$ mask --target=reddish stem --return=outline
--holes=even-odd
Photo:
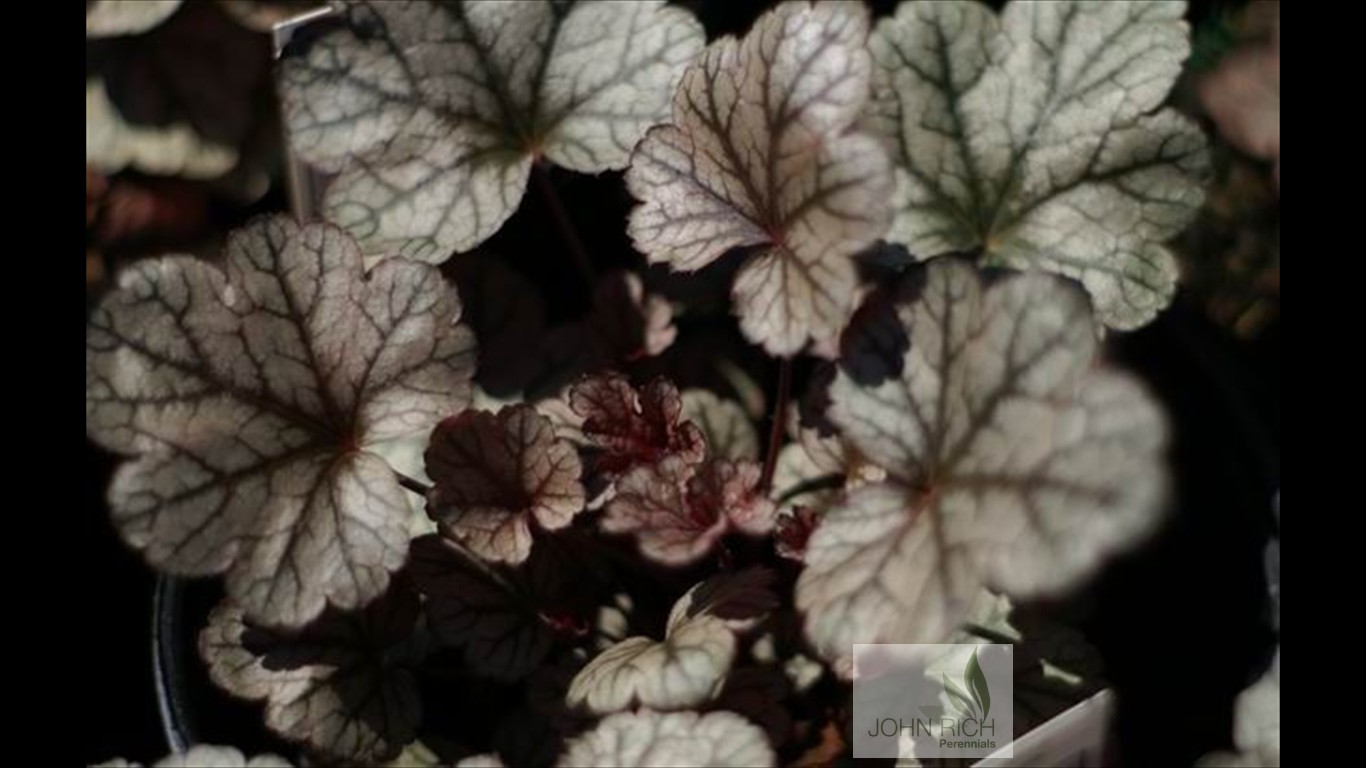
[[[396,470],[392,470],[397,478],[400,485],[406,489],[425,498],[431,489],[431,487],[411,477]]]
[[[776,464],[777,455],[780,448],[786,424],[791,392],[792,362],[791,358],[782,358],[780,362],[778,383],[768,445],[759,485],[759,492],[766,497],[770,490]]]

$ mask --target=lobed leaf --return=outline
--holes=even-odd
[[[184,256],[134,263],[91,315],[86,335],[87,433],[101,446],[133,458],[116,471],[108,496],[114,522],[123,538],[153,565],[176,575],[201,576],[227,572],[227,593],[254,622],[277,626],[302,627],[329,606],[357,609],[382,593],[407,554],[410,506],[390,467],[370,449],[377,444],[429,430],[443,414],[462,409],[469,401],[475,340],[460,324],[460,301],[431,266],[396,260],[381,264],[365,277],[356,243],[335,227],[277,217],[257,220],[230,236],[223,269]]]
[[[294,635],[265,629],[248,622],[242,609],[228,601],[215,608],[199,639],[199,651],[215,684],[237,697],[264,701],[266,727],[283,737],[335,757],[355,761],[381,761],[397,755],[404,745],[413,740],[421,706],[416,686],[404,663],[412,650],[405,650],[419,610],[418,597],[401,585],[354,615],[331,612]]]
[[[676,455],[689,464],[700,463],[705,456],[706,444],[703,434],[694,424],[681,418],[683,403],[677,387],[660,377],[637,390],[622,373],[609,372],[583,378],[569,389],[569,407],[582,420],[581,431],[587,441],[603,452],[594,462],[594,470],[615,477],[635,466],[655,464],[667,456]]]
[[[703,46],[703,30],[688,12],[656,2],[613,3],[596,0],[572,4],[528,1],[378,2],[346,2],[345,26],[319,38],[301,55],[287,57],[281,69],[284,113],[295,148],[306,160],[342,173],[325,194],[327,215],[358,235],[368,252],[394,252],[434,263],[471,248],[493,234],[519,205],[533,161],[541,158],[576,171],[595,173],[624,166],[631,148],[648,127],[667,116],[667,99],[683,67]]]
[[[1201,185],[1209,167],[1205,141],[1198,128],[1168,108],[1159,110],[1190,51],[1183,2],[1013,2],[999,18],[982,3],[952,1],[902,4],[895,16],[881,21],[869,41],[874,60],[874,97],[865,127],[883,139],[897,160],[897,214],[887,239],[904,244],[919,258],[979,248],[987,265],[1050,271],[1080,280],[1093,297],[1099,320],[1121,330],[1145,324],[1171,301],[1178,270],[1164,243],[1189,223],[1204,200]]]
[[[872,244],[887,229],[892,179],[886,155],[872,139],[849,131],[868,97],[871,63],[866,47],[868,16],[863,4],[786,2],[762,17],[741,41],[726,37],[711,44],[698,62],[688,67],[674,96],[672,123],[652,128],[636,148],[625,180],[640,203],[631,214],[628,230],[637,248],[651,260],[684,272],[702,268],[737,246],[757,247],[736,276],[733,294],[743,333],[774,355],[791,356],[811,342],[835,337],[852,311],[857,283],[853,254]]]
[[[552,422],[527,404],[504,406],[497,414],[471,409],[443,421],[434,431],[425,455],[427,472],[435,484],[428,496],[428,514],[439,523],[441,533],[467,546],[483,559],[517,564],[526,560],[532,549],[532,520],[544,531],[565,528],[585,505],[580,460],[572,445],[556,436]]]
[[[855,642],[940,642],[956,626],[983,584],[1016,596],[1056,592],[1091,572],[1107,554],[1131,543],[1156,523],[1167,483],[1160,461],[1165,443],[1165,424],[1155,405],[1132,379],[1094,366],[1096,338],[1085,296],[1056,278],[1038,274],[1002,276],[989,283],[963,261],[939,259],[911,278],[919,288],[897,309],[908,341],[900,365],[883,359],[881,369],[901,371],[898,376],[863,385],[854,372],[867,368],[856,360],[840,370],[832,387],[830,418],[852,445],[887,472],[887,479],[853,489],[825,515],[810,538],[796,592],[796,606],[806,614],[807,635],[826,659],[846,659]]]

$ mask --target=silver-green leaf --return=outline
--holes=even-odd
[[[985,277],[965,261],[940,258],[910,275],[896,309],[907,344],[855,346],[862,354],[899,359],[844,360],[831,390],[829,417],[848,442],[887,473],[886,479],[849,490],[823,517],[808,542],[795,597],[814,646],[831,661],[847,660],[853,643],[942,643],[959,623],[984,584],[1016,596],[1055,593],[1094,570],[1104,558],[1150,531],[1160,515],[1166,481],[1161,459],[1167,431],[1160,411],[1135,380],[1095,366],[1096,332],[1084,292],[1058,278],[1035,273]],[[898,372],[892,377],[863,378],[873,369]]]
[[[658,2],[621,3],[592,0],[576,3],[474,0],[442,3],[418,2],[346,2],[344,27],[323,35],[298,55],[286,57],[282,69],[284,112],[294,146],[306,161],[341,174],[326,191],[325,213],[359,237],[368,253],[396,253],[431,262],[444,261],[452,252],[470,249],[494,233],[518,206],[533,162],[540,157],[571,170],[594,173],[625,166],[633,145],[650,126],[668,117],[668,99],[683,68],[703,47],[703,29],[687,11]]]
[[[1092,295],[1098,318],[1110,327],[1126,329],[1144,325],[1171,301],[1177,275],[1175,260],[1164,244],[1191,220],[1203,201],[1202,183],[1209,167],[1205,139],[1197,127],[1162,104],[1191,49],[1183,2],[1013,2],[999,18],[987,7],[972,1],[903,3],[895,17],[883,20],[871,35],[875,89],[866,129],[882,137],[897,161],[897,214],[888,239],[905,244],[920,259],[951,252],[980,250],[985,264],[1051,271],[1080,280]]]
[[[155,567],[180,576],[227,574],[226,590],[252,620],[275,626],[301,627],[328,605],[355,610],[381,594],[406,557],[411,510],[408,495],[378,451],[380,444],[431,430],[441,417],[469,405],[475,354],[473,336],[460,324],[459,298],[431,265],[391,259],[364,276],[359,248],[343,231],[326,224],[300,226],[286,216],[256,220],[230,236],[222,268],[187,256],[144,261],[130,266],[89,318],[86,355],[87,429],[93,441],[130,459],[115,473],[108,496],[119,534]]]
[[[652,129],[636,148],[625,180],[640,203],[631,214],[628,230],[637,248],[652,261],[682,272],[700,269],[735,247],[756,246],[736,277],[732,293],[744,335],[774,355],[793,356],[812,342],[833,339],[848,320],[855,300],[857,277],[852,256],[884,234],[890,215],[891,172],[886,155],[873,138],[850,130],[868,99],[871,64],[866,47],[868,16],[863,4],[787,2],[760,18],[742,40],[726,37],[712,43],[699,61],[688,68],[674,97],[672,122]]]

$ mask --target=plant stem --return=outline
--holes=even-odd
[[[759,485],[759,492],[766,496],[770,492],[777,457],[785,429],[791,392],[792,359],[784,357],[780,362],[778,382],[768,444]]]
[[[406,489],[416,494],[425,498],[431,487],[405,474],[391,468],[397,478],[400,485]]]
[[[596,273],[591,260],[570,218],[552,181],[547,166],[538,160],[533,167],[533,174],[536,178],[539,189],[573,258],[575,264],[591,291],[596,283]]]

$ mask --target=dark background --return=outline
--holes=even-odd
[[[1249,343],[1212,324],[1184,292],[1154,323],[1135,333],[1113,335],[1111,355],[1146,379],[1165,403],[1174,425],[1173,465],[1177,499],[1166,529],[1143,548],[1112,564],[1091,586],[1053,608],[1076,623],[1100,649],[1120,704],[1116,741],[1119,759],[1126,765],[1185,764],[1230,742],[1233,697],[1261,674],[1277,641],[1269,628],[1262,551],[1272,531],[1271,498],[1280,485],[1280,329],[1278,321]],[[73,713],[81,725],[80,760],[89,763],[119,755],[146,762],[168,752],[157,714],[151,659],[152,572],[117,539],[103,499],[114,462],[87,442],[83,505],[78,525],[85,552],[85,626],[104,627],[97,651],[82,655],[86,710]],[[554,178],[589,250],[625,243],[622,224],[630,203],[616,173],[593,178],[556,172]],[[499,253],[544,254],[562,249],[539,198],[529,193],[520,211],[490,245]],[[253,727],[254,707],[229,703],[205,688],[211,718],[199,717],[206,740],[232,740],[247,749],[272,746]],[[768,3],[705,0],[689,3],[713,37],[725,32],[741,33]],[[549,281],[577,279],[568,263],[531,260],[536,270],[549,270]],[[1233,3],[1192,3],[1191,18],[1195,26]],[[242,215],[285,208],[279,189]],[[213,586],[197,589],[196,602],[211,600]],[[874,2],[877,12],[887,13],[896,3]],[[180,641],[192,645],[193,627]],[[191,683],[204,683],[196,668]]]

